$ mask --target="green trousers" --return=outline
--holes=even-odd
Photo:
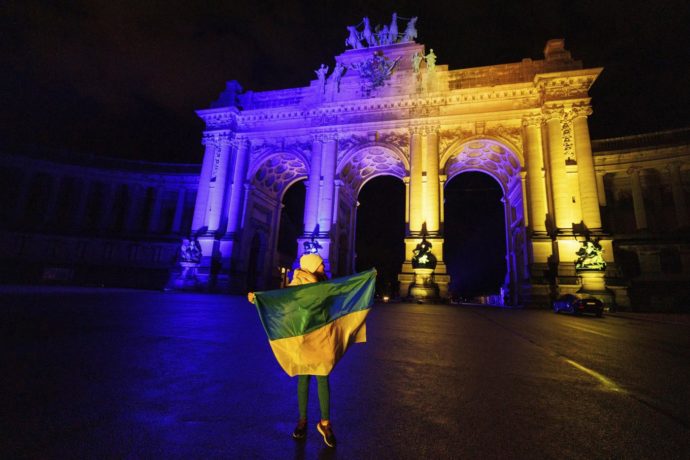
[[[328,376],[316,376],[318,387],[318,393],[320,405],[321,417],[322,420],[329,420],[330,390]],[[300,419],[307,419],[307,409],[309,389],[309,385],[312,375],[298,375],[298,399]]]

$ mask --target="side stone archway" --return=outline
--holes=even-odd
[[[440,166],[445,184],[458,174],[469,171],[475,171],[485,173],[494,178],[499,184],[503,193],[503,197],[506,246],[506,279],[503,288],[508,295],[505,300],[511,304],[516,304],[520,301],[523,285],[527,277],[527,254],[525,236],[525,203],[522,168],[517,149],[509,147],[506,141],[492,138],[481,137],[459,141],[450,147],[442,157]],[[442,222],[446,218],[442,212]]]

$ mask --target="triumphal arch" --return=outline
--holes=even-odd
[[[233,80],[211,108],[197,111],[207,126],[202,139],[205,150],[192,226],[204,254],[198,276],[203,283],[240,290],[248,286],[267,289],[276,273],[276,250],[282,195],[288,187],[303,179],[307,188],[302,237],[296,243],[301,254],[305,243],[315,243],[333,276],[353,272],[357,194],[367,181],[382,174],[397,177],[406,184],[405,257],[399,276],[401,295],[405,296],[414,280],[412,253],[423,238],[432,244],[437,263],[432,276],[442,296],[446,296],[449,280],[443,259],[444,229],[444,184],[466,170],[487,173],[499,183],[504,195],[508,303],[545,302],[554,295],[583,288],[576,255],[586,241],[595,241],[606,264],[587,274],[591,288],[625,303],[625,289],[608,281],[616,277],[611,238],[603,232],[599,208],[605,190],[594,169],[587,121],[591,112],[589,90],[602,68],[586,68],[566,50],[562,39],[547,41],[543,59],[464,69],[451,69],[437,62],[436,52],[417,42],[416,18],[405,20],[394,16],[389,26],[372,28],[367,19],[344,34],[346,50],[335,57],[333,65],[315,63],[314,80],[304,87],[259,92],[245,91]]]

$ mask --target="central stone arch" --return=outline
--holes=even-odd
[[[410,162],[405,154],[395,146],[378,142],[368,142],[359,145],[345,152],[338,161],[336,172],[338,192],[336,214],[336,224],[334,239],[336,247],[332,253],[335,259],[331,264],[331,268],[335,268],[334,273],[345,274],[353,272],[355,267],[354,252],[356,233],[356,213],[359,193],[366,182],[376,177],[384,175],[396,177],[403,181],[409,174]]]
[[[499,184],[503,192],[503,199],[505,218],[506,257],[507,273],[505,287],[509,291],[510,303],[517,304],[519,295],[523,289],[524,282],[528,277],[528,265],[525,228],[525,194],[522,156],[519,150],[505,140],[486,136],[477,136],[458,141],[449,147],[442,155],[439,167],[446,183],[459,174],[469,171],[483,172],[494,178]]]

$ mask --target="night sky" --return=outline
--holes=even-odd
[[[0,148],[13,154],[28,148],[46,151],[62,150],[131,159],[199,164],[204,153],[199,141],[204,127],[193,111],[208,107],[225,87],[226,80],[238,80],[245,90],[265,90],[307,86],[321,63],[333,67],[333,57],[345,51],[346,26],[359,24],[363,16],[369,16],[373,25],[389,23],[394,10],[402,19],[417,15],[418,41],[435,50],[439,63],[454,69],[517,62],[526,57],[541,59],[546,40],[565,37],[567,49],[588,67],[604,66],[604,72],[591,90],[594,111],[589,126],[593,139],[690,126],[690,59],[686,56],[690,34],[690,5],[686,0],[644,1],[494,1],[490,0],[373,2],[360,0],[299,2],[277,1],[148,2],[100,0],[76,2],[24,1],[4,2],[0,8],[0,138]],[[462,280],[475,291],[495,291],[503,276],[502,215],[492,212],[491,203],[478,203],[472,190],[491,187],[489,177],[461,177],[448,184],[446,219],[447,251],[456,255],[447,259],[453,280]],[[399,180],[379,177],[363,188],[358,219],[358,269],[376,265],[380,273],[379,290],[394,282],[402,259],[404,192]],[[289,249],[300,226],[304,189],[289,194],[283,216],[287,234],[281,236],[281,250]],[[462,252],[479,247],[495,247],[497,260],[481,259],[484,272],[468,264],[481,258]]]
[[[201,162],[200,138],[203,127],[193,110],[207,107],[224,88],[226,80],[237,79],[246,89],[263,90],[307,85],[321,63],[332,66],[334,56],[344,51],[345,26],[359,23],[368,14],[373,24],[388,23],[394,10],[402,17],[418,16],[419,41],[434,49],[440,64],[447,64],[453,69],[520,61],[523,57],[540,58],[547,38],[565,37],[567,48],[587,66],[602,66],[606,69],[592,90],[594,110],[590,125],[594,139],[690,125],[690,61],[687,57],[690,17],[690,7],[685,0],[641,1],[502,1],[480,0],[420,2],[323,1],[305,2],[276,1],[156,2],[97,0],[77,2],[23,1],[4,2],[0,10],[0,66],[1,92],[0,147],[14,152],[29,144],[46,149],[60,149],[126,158],[176,162]]]

